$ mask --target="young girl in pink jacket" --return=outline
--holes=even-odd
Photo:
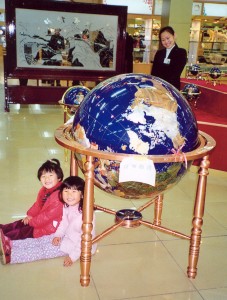
[[[23,219],[7,224],[0,224],[0,228],[5,236],[6,236],[12,240],[19,240],[27,238],[37,238],[42,236],[51,234],[55,232],[62,218],[63,209],[63,205],[59,198],[59,190],[61,183],[63,179],[63,172],[60,163],[57,159],[51,159],[42,164],[40,168],[38,169],[37,176],[40,181],[43,187],[39,190],[36,201],[32,206],[27,212],[27,216]]]
[[[35,239],[30,239],[11,241],[2,234],[0,239],[3,256],[3,264],[10,263],[10,264],[30,262],[33,261],[64,256],[64,266],[71,266],[75,261],[79,259],[81,252],[82,219],[83,196],[84,192],[84,180],[77,176],[71,176],[66,179],[63,182],[60,189],[60,200],[64,203],[62,220],[57,230],[53,235],[45,236]],[[96,250],[96,244],[92,246],[92,254],[94,254]],[[94,222],[93,223],[92,237],[95,237]]]

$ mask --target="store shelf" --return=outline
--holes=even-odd
[[[159,45],[158,36],[159,31],[160,27],[160,21],[153,18],[149,19],[137,18],[129,18],[127,26],[127,32],[132,36],[134,41],[133,48],[133,58],[134,62],[141,63],[150,63],[153,59]]]
[[[227,60],[227,39],[226,26],[225,22],[221,23],[217,23],[215,20],[203,21],[194,20],[192,23],[189,46],[189,64],[198,63],[198,62],[203,63],[212,63],[216,65],[223,65]]]

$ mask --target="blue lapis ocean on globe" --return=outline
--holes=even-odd
[[[162,155],[176,153],[177,151],[188,152],[194,150],[198,145],[198,131],[196,119],[188,103],[178,90],[163,80],[154,76],[141,74],[123,74],[108,79],[102,82],[93,89],[84,99],[75,115],[73,123],[72,132],[73,138],[79,143],[85,147],[110,152],[146,155]],[[128,183],[118,183],[118,169],[119,165],[114,161],[96,163],[97,166],[95,170],[96,184],[103,188],[123,197],[131,198],[146,197],[154,193],[166,188],[179,180],[186,171],[185,162],[175,163],[160,163],[155,165],[157,174],[156,177],[157,187],[140,188],[140,195],[131,187],[137,183],[130,183],[130,192],[126,190],[125,186]],[[83,171],[83,156],[77,155],[78,162]]]

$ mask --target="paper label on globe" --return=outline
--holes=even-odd
[[[150,185],[155,186],[156,171],[154,165],[153,161],[148,159],[145,157],[137,158],[129,157],[124,159],[123,159],[121,163],[120,162],[119,178],[119,182],[122,182],[133,181],[145,183]]]

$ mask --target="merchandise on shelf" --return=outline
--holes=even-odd
[[[155,54],[158,49],[159,42],[158,35],[160,27],[160,20],[155,19],[153,18],[149,19],[137,18],[129,19],[128,18],[127,32],[132,36],[134,41],[133,50],[133,58],[134,62],[139,63],[150,63],[153,59]]]

